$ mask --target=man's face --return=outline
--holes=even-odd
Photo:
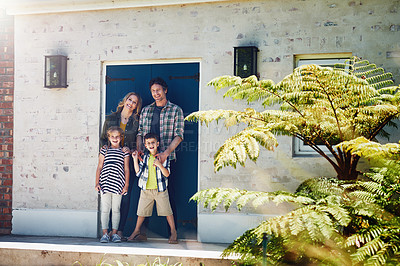
[[[159,146],[159,142],[154,138],[150,138],[145,140],[145,146],[149,151],[152,155],[156,154],[158,146]]]
[[[167,90],[164,90],[162,86],[158,84],[153,84],[150,89],[153,99],[157,102],[161,102],[165,100],[166,98],[166,96]]]

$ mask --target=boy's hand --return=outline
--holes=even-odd
[[[164,151],[164,152],[156,154],[155,157],[159,159],[161,163],[164,163],[168,157],[169,155],[170,154],[166,154],[168,153]]]
[[[138,151],[133,151],[131,155],[132,155],[133,159],[137,160],[139,155],[138,156]]]
[[[153,165],[159,167],[163,165],[161,163],[160,160],[158,160],[157,156],[154,160]]]

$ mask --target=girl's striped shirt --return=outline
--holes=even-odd
[[[122,190],[125,185],[125,181],[124,158],[130,155],[128,153],[124,153],[121,148],[114,149],[116,148],[102,148],[99,153],[105,156],[104,163],[100,175],[100,185],[102,193],[106,193],[107,192],[117,194],[121,194]]]

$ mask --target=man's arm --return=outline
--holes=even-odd
[[[136,142],[136,146],[138,151],[142,153],[144,149],[143,146],[142,136],[141,135],[137,135]]]

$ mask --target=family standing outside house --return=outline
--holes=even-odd
[[[155,78],[150,81],[149,86],[154,102],[141,110],[141,97],[135,93],[128,93],[119,104],[116,111],[106,117],[100,139],[102,147],[99,156],[99,162],[96,174],[96,190],[101,193],[101,220],[103,235],[100,242],[120,242],[125,239],[129,241],[140,241],[147,240],[146,233],[140,231],[141,226],[146,217],[150,216],[155,200],[158,216],[166,216],[170,231],[169,244],[177,244],[176,219],[176,210],[174,198],[169,196],[174,194],[171,184],[173,180],[172,175],[176,158],[175,150],[183,139],[184,127],[184,118],[182,109],[167,99],[168,86],[162,78]],[[132,192],[133,180],[137,173],[139,180],[139,186],[141,190],[137,213],[138,217],[135,229],[129,238],[123,237],[123,232],[130,207],[129,205]],[[112,230],[108,233],[110,209],[112,214]],[[124,184],[122,190],[116,189],[111,190],[107,187],[113,187],[119,184]],[[118,152],[119,160],[113,158],[114,150]],[[121,128],[121,133],[118,140],[118,133],[114,127]],[[120,161],[123,161],[125,171],[121,171]],[[120,195],[115,197],[109,193]]]

